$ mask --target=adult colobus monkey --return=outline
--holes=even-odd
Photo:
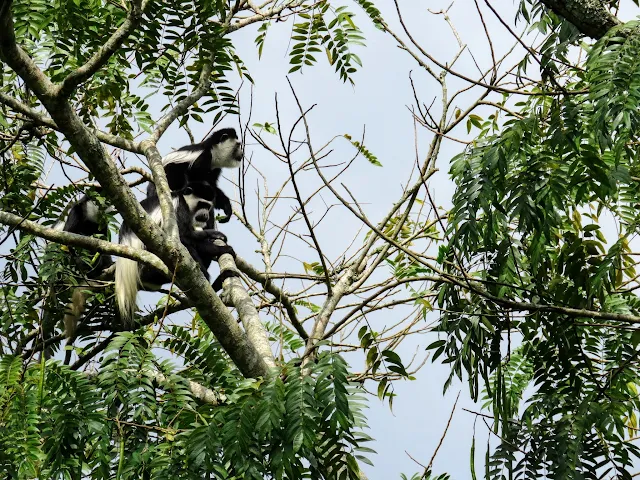
[[[232,213],[231,202],[224,192],[217,187],[222,168],[239,168],[244,152],[234,128],[225,128],[216,131],[201,143],[185,146],[165,156],[162,161],[171,191],[178,191],[182,189],[191,181],[206,180],[212,185],[215,191],[213,207],[224,211],[225,217],[220,219],[221,224],[230,221]],[[155,195],[155,186],[151,181],[148,186],[147,195],[150,197]],[[208,227],[213,227],[215,223],[215,215],[211,212]]]
[[[226,237],[222,233],[212,229],[201,230],[207,225],[216,195],[216,187],[204,179],[203,181],[190,181],[183,190],[172,192],[173,205],[176,212],[177,223],[181,242],[200,266],[205,276],[209,280],[208,269],[212,261],[226,252],[236,257],[231,246],[214,246],[214,241],[219,239],[226,242]],[[120,257],[116,261],[115,284],[116,298],[121,319],[124,325],[131,325],[135,314],[137,293],[140,285],[149,290],[153,290],[172,280],[156,269],[138,264],[136,261]],[[161,227],[163,220],[158,197],[154,194],[143,200],[140,204],[153,220]],[[142,242],[124,222],[120,231],[120,243],[139,249],[145,248]],[[214,289],[220,290],[224,277],[237,276],[236,272],[227,270],[220,273],[213,285]]]
[[[80,255],[74,254],[74,248],[68,247],[73,258],[77,270],[83,274],[85,278],[82,286],[78,286],[73,289],[71,303],[68,305],[63,319],[66,338],[72,338],[75,334],[77,324],[86,307],[86,301],[88,297],[88,290],[96,286],[94,280],[107,268],[113,264],[111,256],[103,253],[97,254],[92,263],[88,264]],[[72,202],[65,220],[62,219],[52,227],[57,230],[87,236],[101,235],[105,239],[108,235],[108,225],[105,214],[114,210],[110,207],[102,213],[96,202],[84,194],[79,200]]]

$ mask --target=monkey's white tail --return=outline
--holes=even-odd
[[[138,288],[140,280],[138,263],[136,261],[120,257],[116,260],[115,275],[115,292],[121,319],[125,326],[130,326],[133,322],[136,309]],[[136,235],[131,232],[124,238],[120,238],[120,243],[138,249],[144,249],[144,245]]]

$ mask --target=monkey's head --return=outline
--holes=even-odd
[[[209,219],[210,212],[214,203],[215,195],[215,188],[207,181],[191,181],[183,191],[182,196],[186,203],[192,219],[194,228],[203,228]]]
[[[238,138],[235,129],[231,128],[226,128],[215,131],[207,141],[211,146],[212,168],[237,168],[240,166],[244,153],[242,144]]]

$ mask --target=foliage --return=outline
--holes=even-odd
[[[293,46],[290,52],[291,73],[300,70],[306,65],[313,65],[316,61],[314,54],[321,52],[320,46],[324,46],[326,55],[330,64],[334,66],[343,81],[348,81],[353,84],[352,74],[356,71],[354,64],[361,66],[362,64],[358,56],[351,51],[352,46],[363,45],[364,38],[360,30],[352,20],[353,15],[343,6],[336,8],[332,8],[329,2],[323,0],[314,5],[310,13],[300,13],[300,18],[306,21],[294,24],[292,40],[297,42]],[[327,22],[326,17],[330,12],[334,18]]]
[[[227,360],[209,332],[196,336],[180,332],[167,344],[198,366],[180,371],[151,352],[152,330],[145,333],[121,333],[110,342],[96,376],[78,372],[56,362],[25,363],[19,357],[4,355],[0,362],[0,470],[16,478],[114,478],[202,478],[207,475],[225,478],[360,478],[356,460],[367,461],[365,443],[370,439],[362,430],[362,394],[347,381],[347,365],[338,355],[322,354],[306,375],[295,363],[286,364],[280,374],[263,381],[242,380],[237,371],[229,369]],[[193,395],[187,382],[191,377],[211,386],[223,401],[217,405],[200,402]]]
[[[499,445],[487,455],[486,478],[503,478],[505,470],[516,478],[630,478],[630,468],[640,452],[629,439],[635,435],[638,400],[636,386],[640,381],[637,370],[638,340],[635,330],[615,320],[615,314],[640,314],[640,301],[626,283],[637,275],[630,243],[640,227],[636,204],[640,191],[637,179],[640,90],[638,27],[634,22],[615,29],[589,49],[587,61],[575,68],[567,67],[566,48],[578,39],[573,28],[537,6],[529,13],[523,1],[521,15],[543,31],[555,23],[544,47],[554,80],[517,105],[517,113],[498,126],[494,118],[474,118],[470,125],[480,129],[475,141],[453,160],[450,173],[457,185],[448,227],[448,242],[438,258],[450,281],[441,285],[438,302],[443,312],[438,329],[446,335],[431,345],[435,356],[452,365],[448,385],[454,376],[467,378],[472,398],[478,399],[484,386],[486,405],[492,409]],[[604,228],[613,218],[618,238],[606,237]],[[607,321],[587,316],[586,311],[613,314]],[[565,90],[566,95],[546,95],[544,88]]]

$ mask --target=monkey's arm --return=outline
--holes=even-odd
[[[200,258],[210,258],[213,260],[217,260],[219,256],[226,253],[231,254],[235,259],[235,253],[232,247],[228,245],[220,246],[213,243],[218,239],[226,243],[228,238],[222,233],[216,230],[210,229],[205,230],[195,230],[188,232],[181,236],[181,242],[189,249],[194,249]]]
[[[213,260],[217,260],[221,255],[226,254],[230,254],[235,260],[236,254],[232,247],[228,245],[221,246],[213,244],[213,240],[211,241],[203,241],[198,243],[197,248],[199,255],[207,256]]]
[[[216,186],[215,199],[214,208],[219,210],[223,210],[225,216],[219,219],[219,223],[227,223],[230,219],[232,215],[232,208],[230,200],[222,190]]]
[[[227,239],[226,235],[214,229],[205,229],[203,230],[195,230],[190,232],[186,238],[195,240],[196,241],[204,241],[208,240],[212,241],[217,240],[221,240],[226,243]]]
[[[241,277],[236,271],[232,270],[223,270],[218,276],[212,284],[212,288],[217,292],[223,288],[223,283],[225,279],[235,277]]]

